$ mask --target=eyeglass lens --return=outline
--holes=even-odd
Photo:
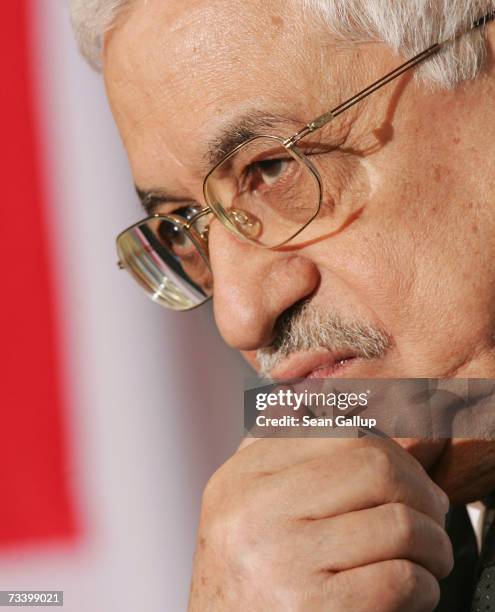
[[[186,230],[183,224],[168,217],[156,217],[142,222],[126,230],[116,241],[120,260],[153,300],[174,310],[188,310],[201,304],[211,296],[213,287],[212,277],[206,254],[200,246],[198,234],[193,237],[194,230]]]
[[[306,163],[294,153],[283,146],[281,138],[259,137],[247,143],[226,159],[208,177],[205,184],[205,195],[208,204],[228,227],[249,240],[268,247],[278,246],[291,238],[313,219],[318,211],[320,196],[320,189],[318,180]]]

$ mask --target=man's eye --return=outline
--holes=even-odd
[[[181,207],[168,213],[182,218],[187,221],[189,221],[197,214],[201,211],[201,206],[192,204],[190,205]]]
[[[263,179],[265,183],[270,185],[277,181],[280,178],[287,168],[289,162],[281,159],[277,159],[273,160],[267,160],[260,163],[260,175]]]
[[[161,222],[158,228],[158,232],[163,243],[166,247],[173,249],[176,247],[185,247],[189,242],[188,238],[185,231],[183,229],[168,222]]]
[[[247,177],[251,182],[250,189],[255,189],[264,185],[270,186],[277,182],[284,174],[287,170],[292,161],[283,159],[269,159],[253,163],[247,168]]]

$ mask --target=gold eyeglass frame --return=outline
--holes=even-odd
[[[318,116],[293,135],[286,138],[272,135],[258,135],[248,139],[226,154],[206,175],[203,182],[203,192],[207,205],[187,221],[175,215],[153,214],[132,225],[118,235],[116,239],[117,243],[123,234],[141,224],[153,219],[161,218],[180,226],[190,238],[211,270],[207,248],[208,227],[201,233],[194,230],[193,225],[205,215],[212,214],[232,233],[242,240],[247,241],[261,248],[272,249],[280,248],[292,240],[308,227],[317,216],[321,207],[323,188],[322,180],[319,172],[306,155],[295,146],[299,141],[328,124],[341,114],[363,100],[417,65],[439,52],[445,45],[453,42],[474,30],[483,27],[495,19],[495,12],[490,12],[473,23],[471,27],[434,44],[405,62],[378,80],[334,108]],[[291,156],[295,158],[305,166],[316,180],[319,190],[319,201],[314,214],[298,231],[281,243],[273,246],[267,246],[250,239],[239,230],[226,213],[224,207],[216,208],[209,200],[207,192],[208,181],[211,175],[227,160],[234,155],[241,149],[256,140],[264,138],[274,140],[284,147]],[[204,301],[186,310],[193,310],[212,298],[210,295]],[[126,265],[120,259],[117,263],[120,269],[125,269]],[[204,246],[200,245],[199,239],[204,242]]]

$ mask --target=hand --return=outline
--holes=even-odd
[[[451,543],[443,528],[449,500],[415,459],[392,441],[367,438],[355,439],[262,439],[243,447],[213,475],[204,493],[188,612],[277,612],[308,611],[312,612],[433,611],[439,599],[438,580],[451,572],[453,561]]]

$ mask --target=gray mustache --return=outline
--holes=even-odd
[[[294,353],[314,350],[324,348],[332,352],[348,351],[360,357],[367,359],[379,358],[385,355],[392,343],[390,336],[383,331],[368,324],[345,320],[336,313],[322,313],[308,302],[303,302],[296,305],[284,313],[277,322],[275,329],[275,339],[270,347],[259,349],[256,354],[261,375],[267,378],[273,369]]]

